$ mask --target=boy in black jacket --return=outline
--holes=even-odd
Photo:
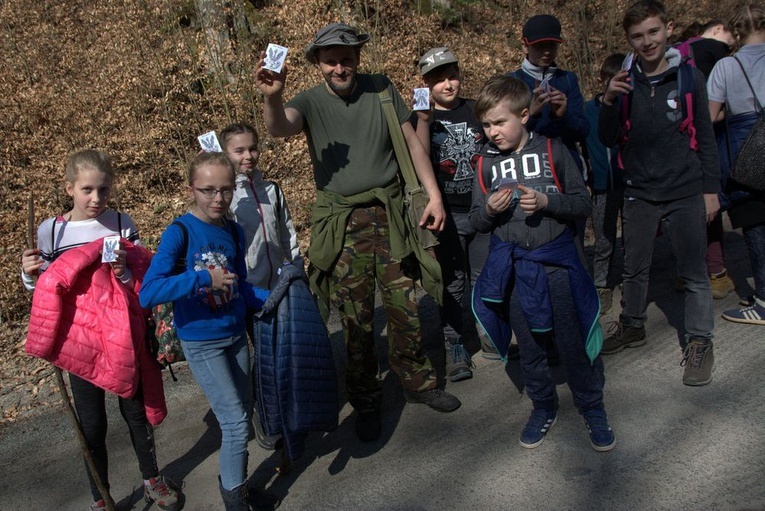
[[[573,221],[587,217],[591,211],[591,202],[583,178],[570,153],[560,140],[527,131],[531,99],[526,85],[520,79],[499,75],[489,79],[479,92],[475,110],[489,141],[482,149],[477,168],[469,221],[478,231],[492,233],[489,254],[474,291],[473,306],[477,318],[502,356],[507,355],[511,328],[517,339],[526,393],[533,405],[533,410],[520,436],[520,445],[526,448],[538,447],[557,420],[558,396],[548,365],[547,347],[554,342],[566,369],[567,381],[575,403],[588,429],[591,446],[598,452],[614,449],[616,440],[607,418],[603,402],[603,366],[599,353],[603,338],[599,320],[599,300],[593,281],[583,266],[574,239]]]
[[[706,385],[711,381],[714,364],[712,337],[713,326],[711,289],[704,257],[706,246],[706,222],[711,221],[719,211],[719,169],[703,74],[693,68],[693,107],[695,134],[680,127],[688,116],[684,113],[679,100],[680,54],[676,49],[667,49],[667,16],[662,3],[655,0],[641,0],[628,7],[623,19],[623,28],[636,57],[629,69],[622,70],[610,81],[599,117],[599,135],[605,146],[620,144],[624,173],[623,237],[625,250],[624,276],[624,306],[616,333],[605,340],[601,353],[608,354],[645,344],[646,303],[654,236],[660,223],[663,232],[668,233],[677,258],[678,274],[685,283],[685,346],[681,365],[685,366],[683,380],[686,385]]]

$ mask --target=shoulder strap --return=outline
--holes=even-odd
[[[56,253],[55,248],[55,229],[57,217],[54,217],[52,222],[51,233],[51,259],[53,260],[56,258],[55,253]]]
[[[758,97],[746,72],[741,61],[740,61],[736,55],[734,58],[738,64],[744,76],[749,87],[752,92],[756,108],[759,108],[759,112],[763,110],[763,106],[760,102]]]
[[[171,225],[177,226],[181,231],[183,240],[181,254],[177,259],[174,271],[176,275],[177,274],[182,273],[186,271],[186,263],[188,248],[188,232],[186,227],[181,221],[174,220]]]
[[[694,108],[695,82],[694,77],[693,66],[687,62],[681,62],[678,69],[678,76],[677,80],[678,84],[677,100],[680,104],[682,113],[682,121],[679,129],[681,133],[686,133],[690,140],[690,148],[694,151],[698,151],[698,143],[696,135]]]
[[[484,156],[480,154],[477,163],[476,174],[478,179],[479,185],[484,195],[488,195],[488,190],[486,184],[487,180],[485,175],[483,166]]]
[[[238,257],[240,252],[239,239],[238,231],[236,227],[236,223],[232,220],[226,219],[225,221],[232,235],[233,239],[235,243],[235,257],[239,258]]]
[[[121,212],[117,211],[118,229],[118,235],[121,236],[122,236],[122,229],[121,216]]]
[[[557,188],[560,193],[564,193],[563,189],[558,178],[557,173],[555,169],[554,159],[552,151],[552,139],[548,137],[547,142],[547,147],[548,159],[550,166],[551,172]]]
[[[414,168],[409,151],[396,115],[390,94],[378,75],[372,75],[373,80],[377,87],[378,91],[378,96],[383,110],[398,164],[405,182],[411,190],[420,186]]]

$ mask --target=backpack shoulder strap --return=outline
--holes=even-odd
[[[186,227],[181,221],[175,220],[170,224],[176,226],[180,229],[182,237],[182,246],[181,255],[177,258],[174,273],[177,274],[185,272],[186,268],[186,263],[188,248],[188,232]]]
[[[479,154],[478,161],[476,167],[476,177],[477,175],[479,185],[484,195],[487,195],[488,193],[486,174],[483,164],[484,160],[484,156]]]
[[[760,102],[758,97],[746,72],[741,61],[740,61],[736,55],[732,58],[734,58],[738,64],[749,87],[753,95],[753,99],[756,107],[760,107],[759,108],[760,113],[763,109],[763,105]],[[757,111],[757,108],[754,109]]]
[[[226,219],[226,223],[230,231],[234,241],[235,245],[235,257],[238,257],[240,252],[239,240],[239,236],[238,231],[236,227],[236,223],[232,220]]]
[[[555,169],[554,158],[552,150],[552,138],[547,138],[547,147],[548,159],[552,175],[557,188],[560,193],[564,193],[564,192]]]
[[[690,146],[692,150],[698,151],[698,142],[696,136],[694,104],[695,96],[695,84],[693,66],[687,62],[681,62],[678,69],[678,93],[677,100],[680,104],[682,113],[682,121],[680,127],[680,132],[687,134],[690,140]]]
[[[119,236],[122,236],[122,229],[121,216],[121,212],[117,211],[117,215],[118,231]]]

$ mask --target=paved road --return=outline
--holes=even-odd
[[[572,404],[567,386],[560,384],[561,407],[558,422],[539,449],[527,450],[518,446],[518,436],[530,410],[530,402],[518,389],[518,363],[503,365],[477,357],[474,379],[447,386],[464,404],[455,414],[440,414],[420,405],[405,405],[399,382],[383,368],[385,394],[383,436],[378,442],[363,445],[355,437],[350,407],[345,403],[336,432],[309,437],[307,454],[288,475],[276,476],[277,455],[250,444],[251,482],[283,497],[283,510],[503,510],[507,509],[742,510],[765,509],[765,328],[716,320],[716,377],[710,386],[695,388],[682,386],[678,329],[682,323],[682,295],[673,291],[674,263],[667,239],[658,239],[652,272],[647,345],[606,357],[606,406],[617,437],[617,447],[609,453],[597,453],[589,447],[584,426]],[[62,411],[52,410],[32,422],[23,422],[4,429],[0,441],[0,510],[86,510],[90,499],[75,439]],[[220,431],[186,367],[180,366],[178,383],[166,382],[170,414],[156,434],[161,471],[185,485],[188,510],[221,510],[216,478]],[[151,509],[140,500],[140,478],[124,425],[111,399],[109,444],[113,494],[123,510]],[[727,232],[729,269],[742,294],[752,291],[746,280],[751,274],[740,232]],[[433,305],[423,300],[427,338],[433,339],[435,326]],[[344,355],[341,336],[334,325],[331,329],[340,369]],[[737,304],[736,295],[715,302],[715,315]],[[380,342],[381,360],[386,349]]]

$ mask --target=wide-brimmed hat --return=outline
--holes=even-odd
[[[454,64],[459,63],[457,59],[449,49],[445,47],[439,47],[428,50],[419,60],[420,75],[423,76],[437,68],[449,64]]]
[[[563,42],[561,35],[561,25],[559,21],[555,16],[549,15],[537,15],[528,19],[524,25],[522,30],[523,42],[527,45],[531,45],[545,41],[551,41],[559,43]]]
[[[313,40],[305,49],[305,56],[308,61],[315,64],[316,60],[315,56],[316,50],[322,47],[335,46],[348,46],[359,47],[366,43],[371,37],[369,34],[359,34],[351,26],[341,23],[332,23],[319,30],[316,34]]]

